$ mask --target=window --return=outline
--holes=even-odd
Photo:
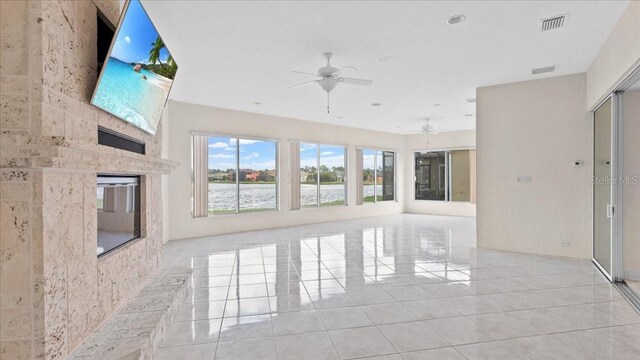
[[[457,201],[466,202],[475,202],[475,150],[448,150],[442,151],[416,152],[414,157],[415,169],[415,183],[414,196],[415,200]]]
[[[236,213],[238,208],[238,182],[236,177],[238,164],[237,157],[238,150],[234,138],[222,137],[208,137],[208,163],[207,176],[208,184],[207,188],[208,196],[207,195],[208,213],[211,215]]]
[[[335,205],[346,205],[346,155],[346,148],[341,146],[329,145],[322,145],[306,143],[300,143],[300,206],[304,208],[313,207]]]
[[[375,150],[369,149],[362,149],[361,169],[362,195],[362,202],[368,202],[391,201],[395,200],[395,153],[390,151]]]
[[[245,139],[239,139],[239,211],[244,212],[273,210],[277,209],[277,189],[276,182],[277,178],[276,165],[276,142]]]
[[[447,189],[445,175],[445,151],[437,152],[415,153],[415,200],[440,200],[444,201],[446,197],[446,191]]]
[[[221,136],[210,136],[194,135],[194,216],[199,216],[227,214],[274,210],[278,209],[277,194],[277,142],[264,140]],[[206,160],[200,153],[206,144]],[[206,195],[206,213],[201,202]],[[202,176],[206,177],[206,189],[201,183]],[[206,162],[206,176],[200,169]]]

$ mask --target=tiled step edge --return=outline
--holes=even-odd
[[[76,360],[147,360],[152,359],[154,354],[163,338],[166,328],[171,322],[179,305],[183,303],[191,289],[192,269],[175,266],[163,270],[156,275],[131,299],[113,315],[90,337],[71,354],[69,358]]]

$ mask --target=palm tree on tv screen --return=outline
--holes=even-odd
[[[149,52],[149,64],[152,65],[149,70],[151,70],[157,74],[164,76],[168,78],[173,79],[177,70],[177,65],[174,60],[171,54],[169,53],[166,63],[161,62],[161,50],[166,48],[164,43],[160,36],[157,36],[156,40],[150,44],[151,48]],[[154,66],[157,62],[160,66],[160,68],[157,68]]]
[[[152,64],[156,64],[156,62],[159,63],[164,69],[164,65],[160,59],[160,52],[162,48],[165,48],[165,45],[162,39],[158,36],[155,41],[151,44],[152,48],[150,49],[149,56],[149,62]]]

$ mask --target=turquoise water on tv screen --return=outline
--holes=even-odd
[[[155,134],[168,95],[172,80],[168,79],[149,71],[142,69],[138,72],[134,70],[134,65],[123,62],[111,56],[106,63],[103,73],[92,100],[93,104],[114,115],[121,118],[146,131]]]

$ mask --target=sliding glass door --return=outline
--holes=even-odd
[[[615,164],[616,132],[615,119],[613,115],[613,98],[610,98],[595,110],[593,117],[594,121],[594,154],[593,187],[593,260],[611,281],[613,280],[614,252],[614,244],[616,232],[616,224],[615,220],[616,212],[615,204],[616,194],[616,168]]]
[[[414,178],[415,182],[414,195],[414,200],[425,200],[467,202],[471,202],[472,196],[472,177],[475,176],[475,158],[471,154],[472,150],[466,149],[461,149],[457,150],[451,150],[418,152],[414,153]]]
[[[395,158],[395,153],[387,151],[382,151],[382,158],[383,166],[382,173],[383,183],[382,187],[383,193],[383,201],[394,200],[395,196],[395,168],[394,164]]]

